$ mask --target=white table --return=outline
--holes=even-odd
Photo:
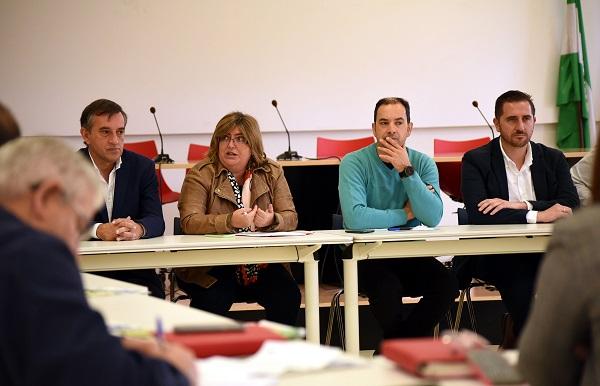
[[[132,293],[148,295],[149,293],[147,287],[122,281],[88,273],[81,273],[82,280],[84,289],[87,293],[102,292],[115,294],[120,293]]]
[[[343,260],[345,304],[344,302],[346,347],[347,351],[356,355],[359,351],[358,288],[357,261],[367,259],[394,258],[403,258],[448,255],[475,255],[525,253],[535,253],[544,252],[553,228],[552,224],[519,224],[515,225],[467,225],[445,226],[421,230],[409,230],[397,231],[377,230],[373,233],[361,234],[354,234],[353,240],[352,259]],[[341,234],[345,231],[329,231],[335,234]]]
[[[305,305],[307,340],[319,343],[319,304],[318,281],[318,264],[313,255],[323,244],[343,244],[352,242],[352,237],[347,234],[332,234],[328,232],[315,232],[305,236],[265,237],[246,237],[230,235],[224,236],[177,235],[123,242],[85,241],[80,244],[80,266],[82,271],[119,270],[164,267],[185,267],[258,263],[272,263],[299,262],[304,264],[305,284]]]
[[[444,380],[435,381],[425,380],[409,374],[403,371],[392,362],[381,356],[377,356],[367,362],[366,366],[346,368],[328,369],[320,371],[307,373],[299,372],[282,376],[278,385],[285,386],[324,385],[331,386],[362,386],[366,385],[373,386],[429,386],[433,385],[444,386],[483,386],[483,383],[474,379],[466,379]]]
[[[174,326],[191,324],[204,326],[225,325],[237,325],[234,320],[204,311],[169,302],[158,298],[137,294],[120,294],[109,296],[94,296],[88,297],[88,302],[92,308],[101,313],[107,325],[112,326],[122,325],[131,326],[144,331],[155,332],[157,317],[161,318],[164,332],[172,332]]]

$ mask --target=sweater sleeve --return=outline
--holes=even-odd
[[[443,203],[440,196],[439,178],[437,168],[434,161],[428,157],[421,157],[415,165],[415,172],[412,176],[401,179],[407,192],[412,210],[415,217],[420,222],[426,226],[433,227],[439,224],[443,215]],[[427,188],[427,184],[433,186],[435,192],[432,192]]]

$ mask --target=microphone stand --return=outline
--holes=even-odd
[[[287,134],[288,146],[288,150],[284,152],[277,156],[276,160],[300,160],[303,158],[298,155],[297,151],[291,151],[291,143],[290,134],[288,129],[281,115],[277,105],[277,101],[273,99],[272,104],[275,108]]]
[[[164,153],[163,140],[162,134],[156,117],[155,112],[156,111],[154,107],[151,107],[150,111],[152,114],[154,118],[159,134],[161,149],[160,153],[155,157],[154,162],[158,164],[169,163],[174,163],[174,160],[169,157],[169,155]]]
[[[478,105],[478,101],[473,101],[472,104],[478,111],[486,123],[490,130],[492,135],[492,139],[494,139],[495,138],[495,134],[493,129],[489,122],[486,118],[485,116],[480,109]]]

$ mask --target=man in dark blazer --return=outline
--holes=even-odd
[[[470,224],[507,224],[550,223],[572,214],[572,209],[579,206],[578,194],[570,176],[569,167],[562,152],[531,141],[535,122],[535,108],[530,95],[519,91],[507,91],[496,100],[494,124],[500,136],[489,143],[465,154],[462,163],[462,192]],[[459,263],[470,268],[473,275],[494,285],[499,291],[506,307],[514,320],[514,334],[518,336],[526,320],[532,298],[535,279],[542,254],[501,255],[470,257],[467,264],[459,259]]]
[[[161,236],[164,232],[165,227],[159,195],[154,162],[145,157],[123,149],[125,128],[127,121],[127,115],[117,103],[104,99],[100,99],[93,102],[83,110],[80,121],[82,138],[87,147],[79,150],[81,154],[91,161],[106,192],[105,206],[97,213],[94,219],[95,223],[90,232],[90,237],[97,240],[122,241]],[[153,296],[165,298],[163,285],[153,268],[136,270],[97,272],[97,274],[141,285],[147,286]]]
[[[0,386],[73,386],[78,385],[99,386],[110,385],[135,386],[191,386],[195,384],[196,374],[193,354],[188,350],[175,344],[148,339],[144,340],[111,336],[100,314],[90,308],[85,296],[76,258],[80,237],[87,232],[92,217],[103,200],[99,182],[95,172],[82,157],[58,139],[38,137],[15,139],[0,147],[0,224]]]

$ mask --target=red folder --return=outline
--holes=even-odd
[[[165,338],[167,341],[180,343],[193,351],[199,359],[215,355],[230,356],[237,356],[250,355],[258,351],[264,341],[269,340],[281,340],[285,338],[270,330],[260,326],[251,324],[252,325],[245,325],[242,331],[223,331],[201,332],[178,334],[173,333],[165,334]]]
[[[424,377],[437,379],[441,378],[470,377],[475,375],[472,365],[468,361],[465,351],[452,345],[446,344],[439,339],[427,338],[416,338],[414,339],[399,339],[387,340],[382,343],[382,354],[397,364],[406,371]]]

